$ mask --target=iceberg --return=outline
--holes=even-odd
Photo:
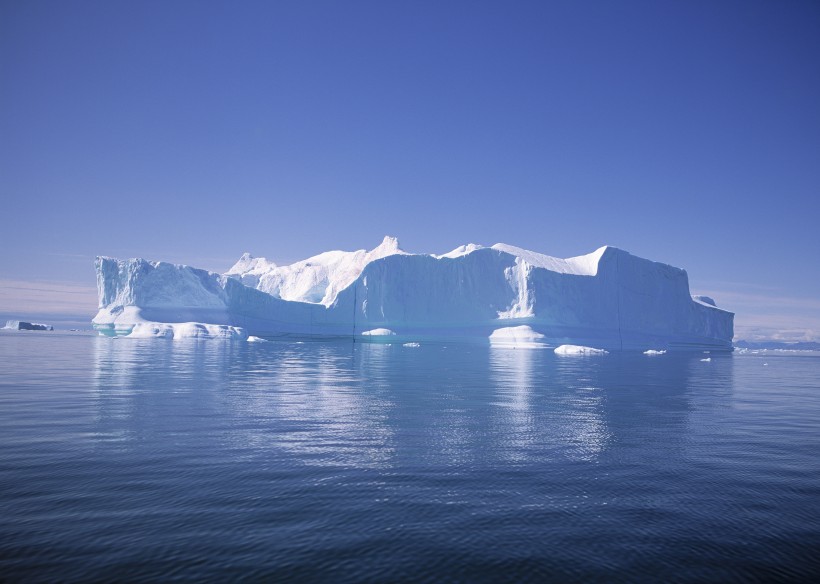
[[[521,325],[514,327],[504,327],[494,330],[489,337],[490,343],[493,347],[524,348],[539,348],[547,346],[543,343],[544,335],[535,331],[528,325]]]
[[[15,320],[8,320],[3,328],[5,329],[20,330],[45,331],[52,331],[54,330],[52,325]]]
[[[686,271],[642,258],[608,245],[584,256],[562,259],[500,243],[487,248],[472,243],[440,255],[406,253],[395,238],[388,237],[371,251],[330,251],[284,267],[246,253],[224,274],[158,261],[97,257],[96,262],[99,310],[92,322],[96,330],[106,335],[171,335],[184,323],[233,328],[215,329],[208,336],[349,338],[362,339],[390,336],[400,342],[430,340],[477,340],[501,345],[544,346],[576,345],[611,350],[732,350],[733,313],[717,307],[712,299],[692,298]]]
[[[371,330],[362,332],[361,335],[364,336],[382,337],[387,336],[391,336],[395,335],[395,332],[389,329],[383,328],[378,328]]]
[[[195,322],[171,323],[137,322],[128,335],[133,338],[154,338],[183,339],[199,339],[248,340],[248,335],[242,328],[226,325],[210,324]]]
[[[601,349],[591,347],[567,344],[555,348],[554,353],[558,355],[571,356],[581,356],[604,355],[608,354],[608,351]]]

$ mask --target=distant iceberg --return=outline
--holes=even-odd
[[[733,313],[715,307],[713,299],[691,297],[685,270],[643,259],[613,247],[602,247],[587,255],[564,260],[504,244],[483,247],[472,243],[440,255],[411,254],[402,250],[395,238],[388,237],[371,251],[329,251],[285,267],[245,253],[225,275],[165,262],[97,257],[96,266],[100,308],[92,323],[104,335],[170,335],[166,326],[190,323],[235,327],[238,337],[343,337],[364,339],[390,335],[400,341],[475,339],[502,345],[541,346],[577,345],[610,350],[732,350]]]
[[[54,330],[52,325],[16,320],[8,320],[3,328],[5,329],[20,330],[29,330],[52,331]]]

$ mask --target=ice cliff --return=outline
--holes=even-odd
[[[387,237],[376,249],[351,252],[330,251],[284,267],[246,253],[225,275],[185,266],[139,259],[119,260],[100,256],[96,261],[100,312],[93,318],[94,327],[105,334],[129,334],[138,323],[201,323],[230,326],[257,337],[296,336],[379,338],[371,331],[387,329],[395,341],[451,338],[510,339],[527,330],[527,344],[592,346],[610,350],[659,348],[675,350],[731,349],[734,315],[701,298],[692,299],[685,270],[643,259],[616,248],[603,247],[587,255],[563,260],[501,243],[487,248],[472,243],[441,255],[410,254],[401,250],[396,239]],[[140,326],[138,331],[169,329]]]

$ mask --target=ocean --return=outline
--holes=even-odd
[[[423,343],[417,347],[345,341],[252,343],[216,341],[110,338],[78,333],[5,331],[0,334],[0,580],[11,582],[91,581],[464,582],[808,581],[820,574],[820,353],[768,351],[727,354],[559,356],[549,350],[499,348],[467,343]]]

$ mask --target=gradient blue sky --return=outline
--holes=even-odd
[[[86,323],[95,312],[93,256],[158,258],[224,272],[244,250],[285,264],[328,249],[372,248],[387,234],[397,235],[408,252],[443,252],[465,243],[505,242],[561,257],[583,254],[605,244],[688,269],[693,292],[711,293],[721,305],[737,312],[738,337],[820,338],[820,3],[814,1],[434,2],[125,2],[0,0],[0,317],[25,316]]]

